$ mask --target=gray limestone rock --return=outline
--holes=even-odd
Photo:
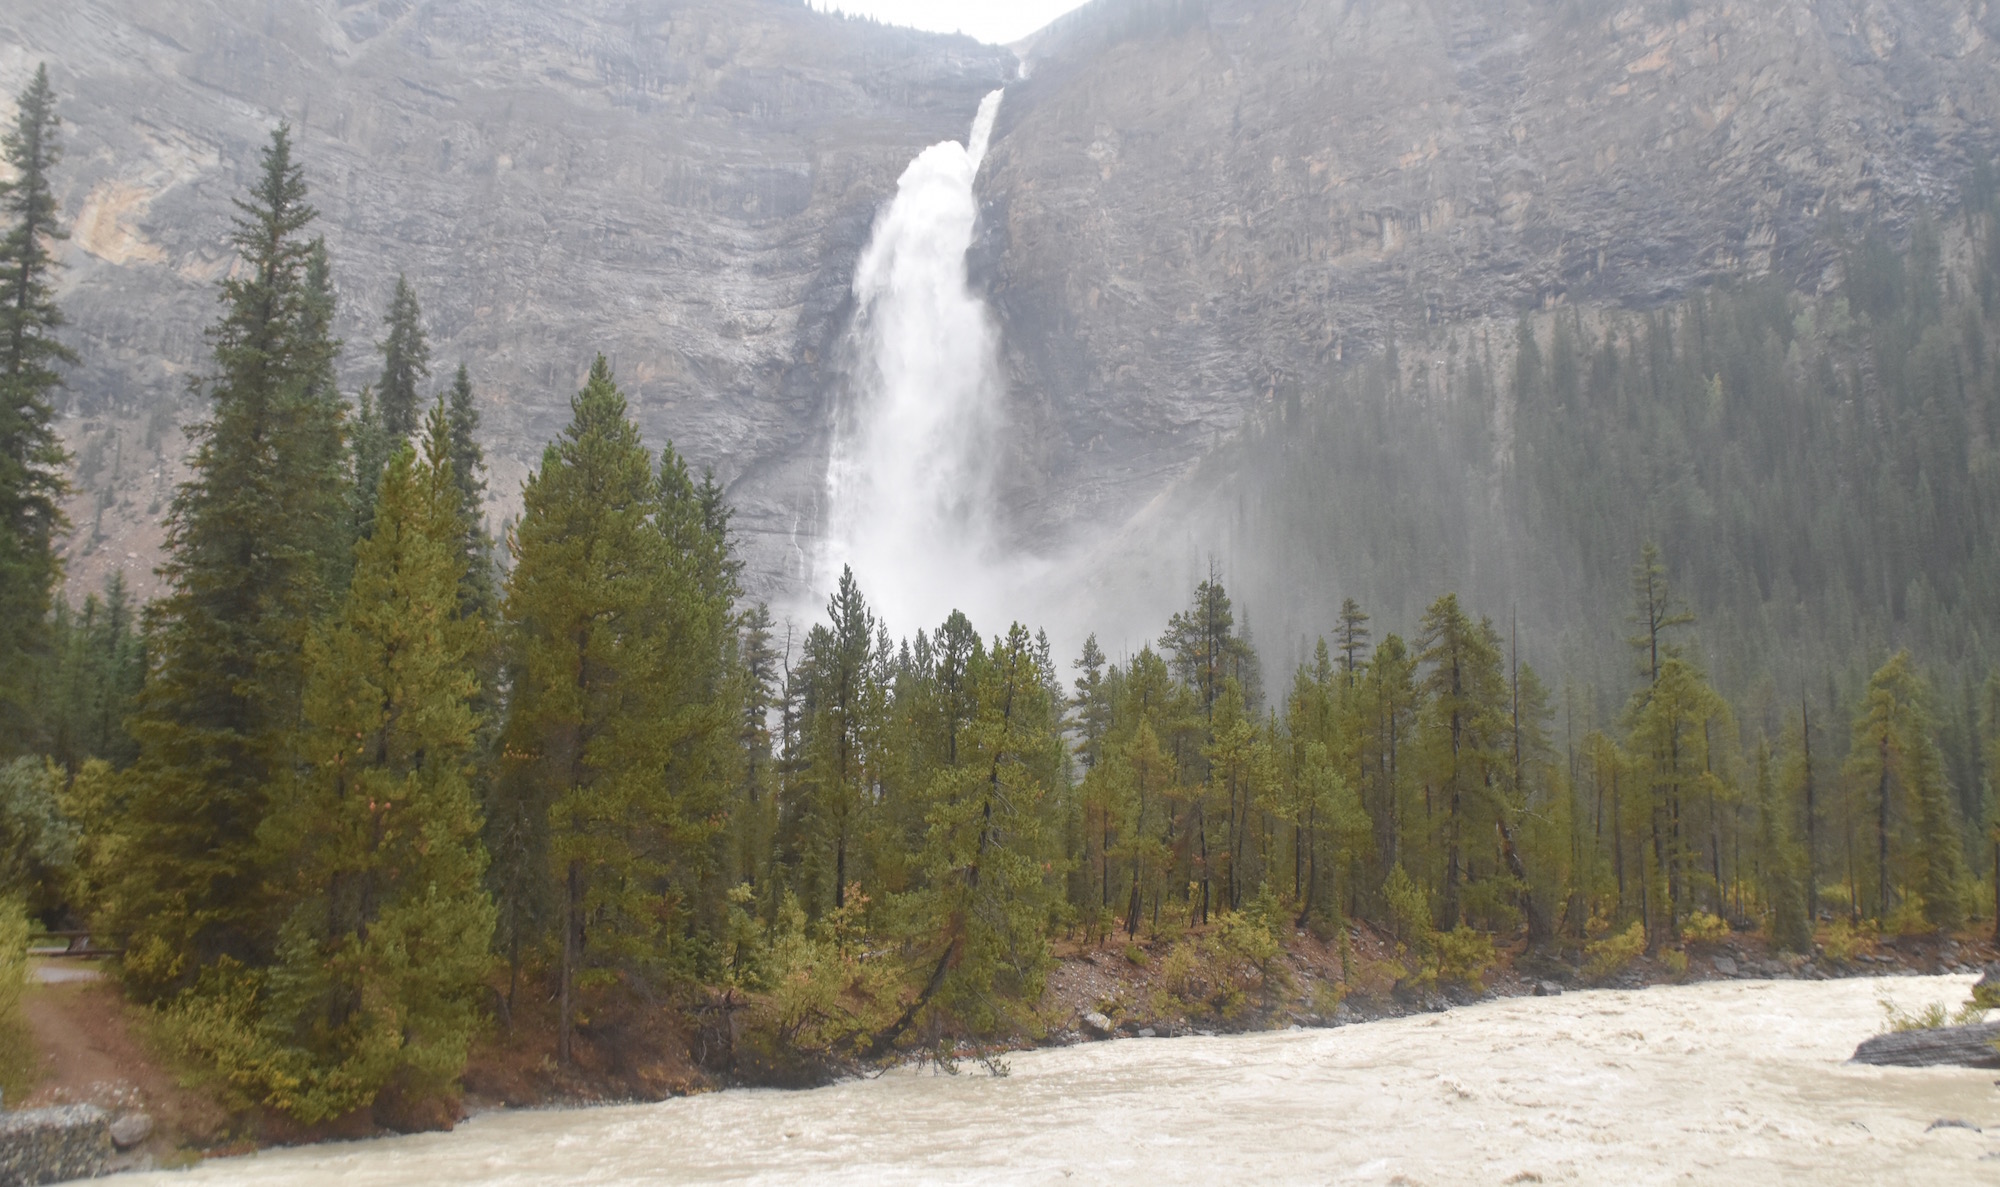
[[[154,1121],[146,1112],[125,1113],[110,1123],[108,1132],[113,1145],[121,1151],[137,1146],[151,1136],[154,1128]]]
[[[713,467],[734,505],[752,596],[771,597],[796,587],[818,526],[830,417],[850,361],[851,270],[883,200],[923,147],[963,136],[981,95],[1018,75],[1012,50],[829,16],[788,0],[76,0],[0,10],[0,94],[11,95],[47,60],[70,145],[57,196],[71,222],[61,299],[84,364],[69,377],[65,440],[80,459],[69,573],[77,590],[122,567],[142,597],[154,593],[162,509],[180,479],[186,386],[202,360],[231,202],[249,181],[268,132],[289,119],[322,216],[342,304],[343,380],[352,389],[375,372],[379,317],[398,272],[408,272],[424,303],[440,375],[464,359],[481,394],[495,520],[517,509],[519,481],[566,418],[569,396],[602,350],[632,397],[634,413],[655,446],[670,438],[696,467]],[[1518,313],[1561,305],[1645,308],[1714,281],[1775,271],[1811,289],[1838,272],[1820,230],[1834,214],[1905,221],[1920,204],[1948,208],[1955,185],[2000,139],[2000,7],[1989,0],[1769,0],[1599,6],[1590,13],[1540,0],[1098,0],[1021,45],[1026,80],[1012,82],[979,184],[985,215],[970,261],[1005,335],[1004,532],[1041,545],[1128,522],[1253,409],[1292,396],[1344,359],[1436,327],[1480,323],[1508,334]]]
[[[95,1177],[103,1173],[113,1148],[106,1114],[94,1105],[78,1105],[0,1113],[0,1183],[32,1185]]]

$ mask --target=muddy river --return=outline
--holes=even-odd
[[[969,1064],[956,1076],[909,1069],[811,1092],[732,1091],[650,1105],[479,1114],[452,1132],[269,1152],[125,1182],[305,1187],[460,1184],[646,1184],[692,1182],[1310,1182],[1406,1184],[1611,1183],[2000,1184],[2000,1072],[1963,1069],[1877,1069],[1846,1064],[1857,1042],[1882,1028],[1884,997],[1904,1008],[1966,999],[1971,977],[1929,977],[1807,982],[1740,981],[1493,1002],[1440,1014],[1326,1030],[1106,1042],[1012,1055],[1002,1079]]]

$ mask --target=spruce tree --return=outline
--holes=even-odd
[[[72,611],[65,602],[57,601],[53,623],[55,642],[51,674],[41,692],[50,757],[73,774],[91,759],[102,759],[120,768],[129,765],[135,753],[124,723],[144,675],[144,650],[136,626],[132,597],[121,573],[112,574],[102,595],[89,594],[80,610]]]
[[[76,357],[55,335],[65,321],[54,299],[52,242],[66,238],[51,186],[51,171],[61,158],[58,120],[46,66],[41,66],[19,100],[14,126],[0,137],[0,154],[14,172],[12,180],[0,183],[0,288],[0,740],[0,754],[12,752],[33,737],[37,712],[30,695],[30,680],[49,645],[48,611],[61,568],[55,545],[67,526],[60,508],[68,459],[53,428],[53,394],[61,381],[56,367]]]
[[[1488,622],[1474,623],[1453,594],[1434,602],[1423,619],[1417,662],[1429,668],[1422,685],[1427,701],[1425,750],[1439,795],[1444,866],[1440,908],[1442,929],[1449,931],[1460,925],[1468,876],[1467,847],[1473,834],[1466,827],[1481,806],[1474,799],[1496,781],[1504,764],[1502,745],[1508,696],[1502,671],[1499,641]]]
[[[885,692],[873,663],[878,623],[850,569],[845,569],[828,605],[828,623],[815,625],[805,638],[803,672],[807,715],[800,804],[804,851],[800,856],[805,903],[815,913],[847,906],[849,888],[863,863],[870,802],[867,792],[879,757],[873,747]]]
[[[1042,812],[1050,792],[1051,759],[1061,754],[1059,706],[1047,696],[1048,680],[1027,630],[1018,624],[970,663],[968,682],[976,711],[965,731],[966,762],[938,770],[925,791],[925,826],[920,861],[925,884],[900,903],[921,980],[917,993],[898,1020],[876,1038],[875,1051],[882,1054],[926,1009],[935,1008],[977,1033],[1030,1007],[1039,995],[1050,959],[1046,925],[1052,886],[1044,871],[1052,867]]]
[[[374,532],[357,546],[353,581],[338,611],[308,639],[302,768],[288,780],[261,832],[275,897],[286,911],[256,1025],[264,1099],[310,1123],[343,1115],[392,1088],[398,1106],[452,1094],[474,1032],[494,913],[482,882],[486,860],[468,764],[477,730],[473,665],[485,623],[459,614],[457,594],[465,562],[460,550],[459,491],[453,480],[448,429],[441,402],[430,418],[421,462],[403,445],[383,473]]]
[[[417,431],[420,402],[418,386],[429,374],[429,347],[421,322],[421,311],[414,291],[404,276],[399,274],[390,306],[382,319],[388,334],[377,348],[383,359],[383,367],[377,386],[377,398],[382,428],[394,445],[407,441]]]
[[[523,516],[510,543],[515,562],[506,587],[513,669],[503,768],[489,816],[497,864],[503,944],[515,966],[552,914],[559,978],[558,1060],[571,1062],[579,983],[589,970],[611,963],[641,975],[658,968],[690,921],[662,905],[661,887],[679,884],[671,901],[686,901],[688,884],[706,877],[728,776],[733,713],[725,697],[731,582],[726,532],[670,450],[657,477],[606,362],[600,355],[572,405],[573,419],[525,486]]]
[[[364,385],[358,395],[350,431],[349,447],[352,460],[353,480],[350,493],[352,512],[352,531],[356,539],[366,537],[372,530],[376,500],[385,468],[395,449],[391,439],[382,424],[380,409],[372,386]]]
[[[331,386],[330,293],[324,282],[323,248],[303,235],[315,216],[286,126],[279,126],[263,154],[261,178],[240,210],[231,239],[242,264],[222,286],[222,319],[210,330],[214,369],[204,386],[213,406],[208,419],[190,428],[192,477],[178,490],[169,513],[164,595],[149,619],[154,660],[131,725],[141,755],[130,777],[127,861],[109,903],[112,926],[126,941],[125,978],[142,997],[153,998],[190,985],[197,971],[226,957],[240,967],[262,965],[276,937],[265,905],[255,837],[266,815],[269,789],[289,771],[300,714],[307,630],[338,595],[350,533],[340,403]]]
[[[1846,776],[1872,818],[1876,918],[1887,921],[1901,899],[1912,892],[1921,899],[1923,919],[1942,931],[1964,923],[1966,875],[1963,852],[1927,705],[1928,692],[1908,652],[1899,652],[1872,676],[1861,712],[1856,718]]]
[[[1774,782],[1769,750],[1759,750],[1756,795],[1758,817],[1756,850],[1762,869],[1769,933],[1775,946],[1781,950],[1811,955],[1813,946],[1813,929],[1807,912],[1803,881],[1803,856],[1791,835],[1787,807]]]
[[[1633,724],[1631,749],[1647,763],[1649,791],[1640,855],[1643,869],[1648,850],[1652,859],[1644,886],[1647,905],[1646,931],[1650,947],[1657,947],[1662,938],[1679,938],[1681,923],[1691,908],[1689,821],[1696,791],[1705,788],[1712,768],[1710,743],[1728,708],[1698,670],[1676,655],[1661,662],[1658,678],[1646,692]]]
[[[462,546],[465,556],[465,576],[460,593],[462,612],[492,617],[497,607],[494,561],[494,542],[485,525],[486,462],[476,434],[481,421],[467,367],[461,364],[457,369],[449,393],[448,415],[453,476],[458,488]]]

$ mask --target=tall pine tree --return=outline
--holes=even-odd
[[[59,122],[46,66],[41,66],[20,98],[13,128],[0,137],[0,152],[14,173],[12,181],[0,182],[0,216],[6,220],[0,241],[0,740],[0,754],[10,753],[34,736],[35,707],[31,703],[30,680],[49,645],[48,611],[61,568],[55,545],[66,526],[60,507],[68,458],[53,428],[53,394],[60,381],[56,366],[76,358],[55,336],[64,319],[54,300],[52,242],[65,238],[49,175],[60,159]]]
[[[570,1062],[581,985],[609,965],[643,978],[659,971],[690,923],[685,911],[720,857],[722,798],[732,774],[733,709],[727,698],[733,576],[724,521],[669,448],[657,475],[602,356],[572,404],[573,420],[525,486],[523,516],[510,543],[516,561],[506,586],[514,665],[503,765],[488,823],[498,863],[502,940],[515,967],[553,921],[559,1002],[558,1060]]]
[[[429,375],[429,347],[421,321],[421,310],[414,291],[404,276],[399,275],[389,308],[383,319],[388,334],[377,347],[384,361],[376,393],[382,428],[394,444],[405,442],[416,432],[420,404],[419,383]]]
[[[286,784],[259,838],[269,853],[273,895],[287,910],[255,1020],[263,1099],[310,1122],[346,1114],[391,1089],[392,1105],[451,1095],[474,1032],[494,913],[481,879],[486,863],[469,765],[476,731],[474,661],[486,623],[459,615],[457,596],[465,562],[459,548],[459,493],[451,472],[449,432],[441,402],[430,418],[422,462],[402,446],[383,474],[374,532],[357,546],[354,579],[337,613],[308,639],[302,767]]]
[[[331,298],[324,279],[323,249],[303,234],[315,217],[287,127],[279,126],[263,154],[260,179],[240,210],[231,241],[242,262],[222,288],[223,317],[212,329],[213,371],[205,385],[213,410],[191,429],[193,475],[177,492],[169,514],[164,596],[149,619],[153,665],[131,725],[141,755],[130,776],[127,861],[107,902],[111,924],[129,946],[123,971],[141,997],[157,997],[191,985],[198,970],[224,957],[251,967],[266,962],[276,935],[265,903],[256,842],[273,784],[288,773],[301,711],[307,631],[338,595],[350,535],[340,403],[332,387]]]

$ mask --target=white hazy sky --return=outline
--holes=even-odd
[[[1084,0],[809,0],[814,8],[866,15],[888,23],[941,32],[961,32],[991,43],[1008,44],[1042,28],[1055,18],[1081,5]]]

